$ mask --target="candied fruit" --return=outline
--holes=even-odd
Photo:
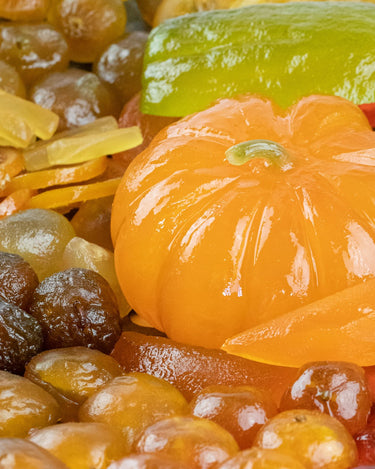
[[[253,448],[240,452],[217,467],[217,469],[305,469],[304,465],[293,457],[276,450],[271,450],[254,447]]]
[[[26,94],[25,86],[20,76],[15,68],[6,62],[0,59],[0,89],[1,89],[8,93],[16,95],[20,97],[25,98]]]
[[[358,458],[360,464],[369,465],[375,465],[375,427],[369,427],[359,432],[355,437],[355,441],[357,445],[358,451]]]
[[[189,466],[184,465],[180,462],[168,457],[162,456],[155,454],[143,454],[139,455],[131,455],[113,463],[107,469],[189,469]]]
[[[40,21],[44,19],[51,0],[2,0],[0,4],[0,17],[8,20],[17,21]]]

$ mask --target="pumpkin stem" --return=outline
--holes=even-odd
[[[225,153],[228,161],[233,165],[242,165],[254,158],[263,158],[272,164],[276,165],[285,172],[293,166],[290,155],[282,145],[270,140],[257,139],[239,143],[229,148]]]

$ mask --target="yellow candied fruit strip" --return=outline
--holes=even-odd
[[[11,194],[0,202],[0,219],[13,214],[27,207],[27,205],[31,198],[33,193],[30,189],[22,189],[17,191],[16,191]]]
[[[64,207],[68,207],[80,202],[109,196],[114,194],[120,182],[121,178],[117,178],[115,179],[109,179],[105,181],[84,185],[77,185],[56,189],[49,190],[32,197],[28,205],[29,208],[35,208],[54,209]]]
[[[125,128],[118,128],[118,125],[114,117],[98,119],[98,120],[92,123],[69,132],[58,134],[52,139],[47,142],[39,142],[24,152],[25,165],[28,171],[34,171],[43,169],[57,165],[62,165],[75,164],[90,160],[129,149],[139,145],[143,139],[140,131],[138,127]]]
[[[23,174],[13,178],[5,187],[3,191],[0,192],[0,196],[5,196],[14,191],[27,188],[30,189],[42,189],[53,186],[71,184],[90,180],[102,174],[107,169],[107,159],[104,155],[103,157],[83,163],[83,164],[67,167],[63,167]]]
[[[17,176],[24,168],[24,163],[22,153],[18,150],[14,148],[8,147],[0,147],[0,192],[9,184],[13,177]]]

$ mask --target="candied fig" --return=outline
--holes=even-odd
[[[28,262],[27,262],[19,255],[0,251],[0,297],[6,301],[13,304],[26,311],[27,311],[33,293],[39,282],[36,274]]]
[[[16,373],[23,373],[25,364],[35,355],[41,351],[43,343],[43,337],[41,327],[37,320],[15,305],[6,302],[0,299],[0,369]]]
[[[45,340],[45,345],[48,349],[75,346],[84,346],[97,349],[109,354],[121,333],[120,319],[115,296],[107,281],[102,276],[91,270],[77,268],[73,268],[55,274],[45,279],[35,290],[30,307],[30,313],[39,320],[42,327]]]

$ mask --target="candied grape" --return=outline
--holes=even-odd
[[[366,426],[371,406],[371,400],[363,368],[355,364],[343,362],[314,362],[303,365],[298,372],[297,378],[287,389],[281,401],[280,410],[300,409],[320,410],[336,418],[344,424],[351,434],[355,434]]]
[[[368,427],[363,430],[356,435],[355,439],[357,446],[359,459],[359,463],[364,465],[375,464],[375,427]]]
[[[4,22],[0,24],[0,59],[4,60],[15,67],[20,74],[26,85],[30,84],[42,75],[50,71],[64,70],[68,66],[69,60],[69,52],[67,43],[61,34],[51,25],[44,23],[29,24],[19,23],[8,23]]]
[[[93,421],[107,423],[121,430],[125,437],[129,439],[130,444],[134,444],[144,429],[159,419],[175,415],[187,414],[189,410],[188,404],[178,390],[165,381],[146,374],[138,373],[131,373],[114,379],[93,395],[87,399],[81,407],[79,415],[81,421]]]
[[[254,445],[266,449],[277,449],[296,458],[308,469],[324,468],[329,469],[346,469],[354,465],[357,461],[357,450],[354,440],[341,422],[330,416],[316,411],[296,409],[282,412],[268,421],[259,432],[255,440]]]
[[[189,469],[189,467],[184,465],[180,462],[167,457],[151,454],[143,454],[141,455],[132,455],[124,458],[111,464],[107,469]]]
[[[19,255],[0,251],[0,297],[6,301],[13,304],[26,311],[27,311],[33,293],[39,282],[36,274],[28,262],[27,262]]]
[[[210,419],[220,425],[232,434],[241,449],[249,448],[252,444],[257,432],[272,416],[276,415],[277,411],[276,405],[265,391],[249,386],[241,386],[233,387],[216,385],[208,387],[204,389],[194,397],[190,404],[192,414],[198,417]]]
[[[141,80],[144,50],[148,36],[147,32],[139,31],[134,31],[117,41],[109,45],[100,56],[94,66],[94,70],[101,80],[109,86],[116,94],[122,103],[126,102],[142,89]]]
[[[30,92],[30,99],[35,103],[55,113],[60,117],[58,131],[69,129],[87,124],[100,117],[111,115],[117,116],[119,112],[119,106],[112,93],[99,79],[94,73],[75,68],[71,68],[61,72],[53,72],[42,76],[35,84]]]
[[[63,462],[71,469],[106,469],[111,462],[119,459],[129,454],[129,448],[120,433],[109,426],[101,423],[83,423],[69,422],[48,427],[31,433],[29,440],[48,451]]]
[[[0,88],[6,92],[20,97],[25,98],[26,94],[25,86],[20,76],[15,68],[2,60],[0,60]]]
[[[47,390],[54,396],[62,409],[63,418],[65,421],[78,419],[78,413],[79,405],[83,403],[86,399],[97,391],[105,384],[123,373],[121,368],[117,362],[109,356],[99,351],[90,349],[83,347],[68,347],[43,352],[32,358],[26,367],[25,377]]]
[[[40,21],[44,19],[46,15],[50,0],[1,0],[0,5],[0,17],[8,20],[17,21],[21,21],[25,22],[30,21]]]
[[[40,280],[59,270],[62,256],[66,245],[75,235],[73,227],[65,217],[51,210],[37,209],[28,209],[20,212],[0,220],[0,250],[18,254],[26,260],[32,267]]]
[[[276,450],[270,450],[253,447],[253,448],[240,452],[217,467],[217,469],[305,469],[305,466],[301,462],[290,456]]]
[[[60,409],[56,400],[46,391],[29,380],[23,377],[15,375],[5,371],[0,371],[0,437],[26,437],[30,430],[36,428],[41,428],[56,423],[60,416]]]
[[[217,464],[222,462],[238,452],[238,446],[230,433],[214,422],[206,419],[202,419],[194,417],[185,417],[178,416],[160,420],[146,429],[137,443],[137,452],[142,453],[152,453],[169,456],[187,465],[193,469],[207,469],[216,467]]]
[[[76,346],[84,346],[97,349],[109,354],[120,335],[120,319],[115,296],[107,281],[100,275],[93,271],[85,269],[73,268],[55,274],[43,280],[34,292],[30,308],[30,313],[39,320],[43,330],[46,348],[56,348]]]
[[[15,373],[23,373],[25,365],[28,361],[42,349],[43,341],[42,329],[37,320],[15,305],[6,302],[0,299],[0,370],[9,371]]]
[[[98,55],[107,45],[115,40],[123,34],[126,22],[126,13],[122,0],[95,0],[94,5],[92,0],[54,0],[48,13],[48,21],[62,31],[70,47],[72,60],[85,63],[94,61]]]
[[[67,469],[67,466],[52,455],[47,451],[31,442],[20,438],[0,438],[0,469]]]

